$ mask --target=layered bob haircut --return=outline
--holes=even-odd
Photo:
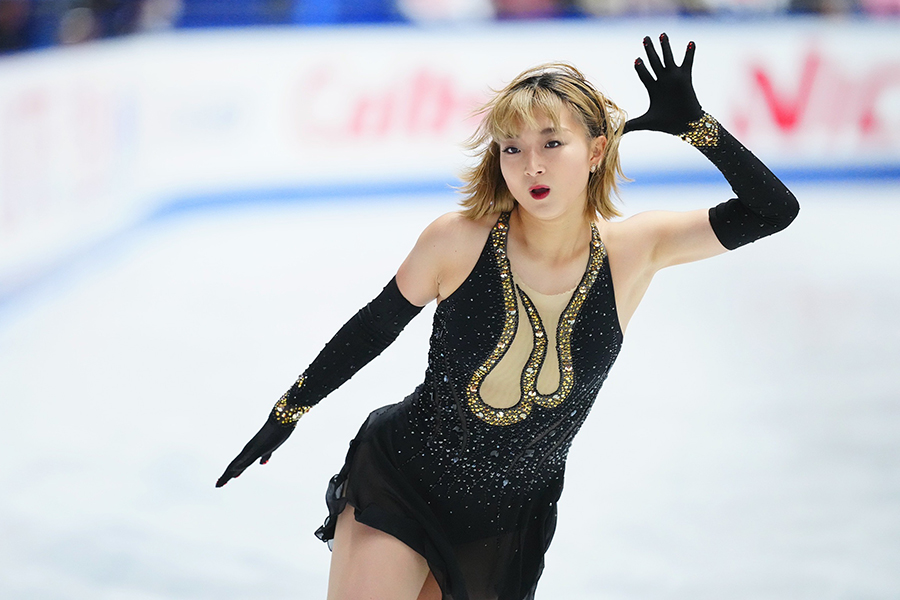
[[[568,109],[583,126],[589,139],[606,135],[607,143],[604,156],[597,170],[589,175],[587,190],[587,210],[606,219],[622,215],[613,203],[612,196],[618,192],[617,181],[623,178],[618,150],[626,118],[624,111],[590,84],[578,69],[567,63],[547,63],[524,71],[477,111],[474,115],[482,117],[479,127],[466,143],[467,149],[473,152],[477,163],[463,171],[459,190],[464,196],[460,203],[465,216],[476,219],[489,214],[512,211],[516,203],[501,174],[499,140],[516,136],[523,126],[536,126],[538,118],[546,114],[558,128],[561,111]]]

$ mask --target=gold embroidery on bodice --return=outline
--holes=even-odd
[[[504,212],[491,232],[490,244],[499,269],[504,301],[505,320],[497,345],[482,365],[475,370],[466,391],[469,408],[479,418],[492,425],[506,426],[525,420],[535,405],[551,409],[564,402],[574,387],[571,347],[572,329],[589,290],[599,274],[606,253],[595,225],[591,224],[592,241],[587,269],[562,310],[557,307],[570,293],[553,296],[542,295],[523,285],[515,284],[506,251],[509,214]],[[548,319],[548,324],[557,322],[556,331],[548,333],[541,318],[542,312]],[[528,327],[517,318],[522,310],[527,317]],[[538,310],[529,294],[533,295],[542,310]],[[548,357],[548,347],[554,349],[553,356]],[[552,368],[554,374],[545,373]]]

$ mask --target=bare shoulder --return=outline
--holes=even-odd
[[[658,215],[654,215],[653,211],[639,213],[624,219],[609,221],[600,218],[596,223],[602,240],[610,253],[620,254],[625,253],[631,254],[639,251],[643,245],[647,249],[653,231],[658,225]]]
[[[602,236],[621,242],[639,242],[642,236],[664,227],[672,212],[654,210],[638,213],[623,219],[612,221],[599,220],[597,224]]]
[[[421,239],[438,247],[445,256],[452,261],[452,254],[465,254],[476,246],[479,253],[496,220],[497,215],[487,215],[479,219],[471,219],[458,212],[451,212],[441,216],[434,221],[423,231]],[[446,256],[447,252],[451,252],[451,256]]]
[[[440,300],[450,295],[465,279],[476,263],[490,231],[498,215],[487,215],[479,219],[471,219],[458,212],[450,212],[439,217],[424,229],[415,246],[398,271],[397,280],[402,293],[414,304],[423,305],[436,298]]]

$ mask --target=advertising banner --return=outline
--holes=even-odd
[[[647,96],[632,66],[643,52],[641,37],[667,31],[679,62],[688,41],[695,40],[694,84],[702,105],[784,178],[900,177],[900,50],[891,23],[788,20],[735,23],[681,20],[666,24],[643,21],[501,24],[462,28],[363,27],[190,32],[130,38],[86,46],[29,53],[0,59],[0,291],[76,248],[168,206],[186,202],[249,201],[270,197],[389,193],[417,187],[446,188],[468,159],[461,145],[478,124],[472,110],[528,66],[554,61],[572,62],[632,117],[644,112]],[[621,146],[625,173],[637,181],[699,181],[717,176],[700,154],[673,136],[638,131],[626,137]]]

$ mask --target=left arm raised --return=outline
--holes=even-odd
[[[795,219],[799,212],[799,204],[790,190],[755,156],[741,144],[711,116],[704,113],[702,118],[689,124],[689,131],[680,136],[700,150],[722,173],[731,186],[736,197],[710,208],[681,213],[665,212],[650,212],[636,217],[654,244],[650,259],[656,270],[669,266],[706,258],[750,243],[784,229]]]
[[[721,171],[737,197],[706,210],[677,213],[647,213],[633,217],[635,224],[652,244],[648,257],[652,270],[708,257],[750,243],[787,227],[799,213],[799,204],[788,188],[758,159],[707,113],[703,112],[693,89],[691,72],[695,47],[693,42],[689,43],[681,66],[675,64],[667,35],[661,34],[660,39],[663,56],[661,61],[649,38],[644,38],[644,45],[650,65],[656,76],[655,80],[641,59],[635,60],[635,68],[650,97],[650,106],[646,113],[626,123],[624,131],[655,130],[677,135],[701,151]]]
[[[754,155],[739,142],[712,117],[705,113],[700,119],[689,124],[689,130],[680,136],[699,149],[722,173],[731,186],[737,197],[709,209],[709,222],[718,239],[726,249],[732,250],[782,230],[794,220],[799,212],[799,204],[789,189]]]

